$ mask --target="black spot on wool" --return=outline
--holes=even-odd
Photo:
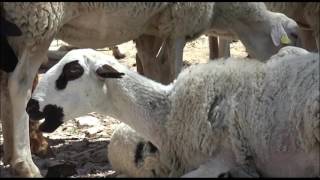
[[[158,150],[152,143],[148,141],[147,144],[149,147],[149,152],[152,153],[156,153]]]
[[[18,59],[14,51],[9,44],[7,40],[7,37],[10,36],[20,36],[22,33],[20,29],[14,24],[8,21],[3,17],[1,15],[0,20],[0,65],[0,69],[6,72],[13,72],[18,62]]]
[[[139,164],[139,162],[143,160],[142,153],[143,153],[143,149],[145,145],[143,142],[139,142],[137,145],[135,153],[135,157],[134,162],[136,165],[137,167]]]

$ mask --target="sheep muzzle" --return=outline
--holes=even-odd
[[[48,105],[44,108],[43,112],[45,119],[45,121],[39,126],[39,130],[43,132],[50,133],[54,132],[62,123],[63,125],[63,116],[64,118],[63,110],[62,108],[55,105]]]

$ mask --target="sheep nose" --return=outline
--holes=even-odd
[[[45,119],[45,120],[41,125],[40,123],[39,129],[40,131],[48,133],[54,132],[63,122],[64,115],[63,110],[61,107],[54,105],[49,104],[44,107],[43,112]]]
[[[27,112],[31,120],[39,120],[43,118],[44,118],[44,117],[43,113],[39,111],[39,103],[38,101],[34,99],[30,99],[28,103],[26,108],[26,112]]]

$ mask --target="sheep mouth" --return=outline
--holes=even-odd
[[[40,124],[39,129],[41,131],[47,133],[51,133],[55,131],[59,126],[63,124],[63,119],[64,117],[63,110],[62,108],[55,105],[46,105],[43,111],[44,117],[45,118],[44,122]]]
[[[39,109],[39,103],[38,101],[34,99],[30,99],[28,103],[26,109],[27,114],[28,112],[29,118],[32,121],[36,121],[40,120],[44,118],[44,116],[43,112],[40,112]]]

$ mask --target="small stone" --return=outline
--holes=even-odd
[[[85,130],[85,133],[87,137],[91,137],[102,131],[102,128],[100,127],[92,127],[90,128]]]
[[[76,118],[77,123],[79,128],[88,127],[99,126],[100,124],[100,120],[92,116],[81,116],[83,117]]]

